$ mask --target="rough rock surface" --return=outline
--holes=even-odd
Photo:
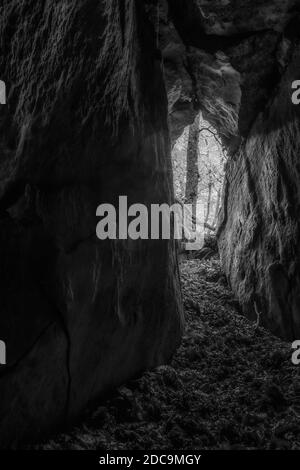
[[[280,82],[266,110],[259,115],[248,138],[234,158],[229,161],[224,192],[224,209],[219,232],[219,244],[222,256],[222,260],[232,287],[242,304],[245,311],[252,316],[261,315],[262,322],[277,334],[287,338],[299,338],[300,332],[300,251],[299,247],[300,181],[299,155],[300,149],[300,108],[292,103],[292,82],[296,79],[300,64],[300,50],[299,46],[290,51],[290,59]]]
[[[188,123],[186,117],[189,109],[201,109],[206,119],[219,131],[229,154],[223,198],[223,208],[218,235],[222,262],[231,285],[245,312],[252,317],[259,316],[264,324],[277,334],[287,338],[298,338],[300,333],[299,202],[299,176],[298,172],[299,138],[299,109],[291,103],[292,82],[299,79],[299,40],[300,0],[280,1],[235,1],[169,0],[167,10],[165,1],[161,3],[162,18],[161,41],[170,51],[174,43],[181,57],[181,63],[175,53],[172,61],[166,60],[167,88],[171,100],[170,121],[172,136],[176,137]],[[173,90],[179,76],[182,86],[175,100]],[[190,101],[182,99],[190,89]],[[178,35],[174,41],[174,28]],[[179,37],[182,43],[179,49]]]
[[[171,138],[176,139],[180,134],[185,126],[191,124],[194,120],[197,110],[201,109],[218,129],[221,135],[235,135],[230,125],[226,130],[223,120],[219,123],[219,115],[226,111],[240,111],[238,126],[240,135],[246,137],[258,113],[268,101],[270,89],[279,79],[277,55],[278,45],[287,26],[297,29],[297,12],[300,8],[299,0],[274,1],[269,0],[257,1],[238,1],[226,0],[222,1],[174,0],[160,0],[159,5],[160,22],[157,21],[157,6],[150,8],[152,21],[156,27],[158,43],[163,55],[170,109]],[[225,141],[232,151],[236,149],[236,143]],[[146,0],[151,5],[158,3],[151,0]]]
[[[172,199],[170,175],[170,151],[167,122],[167,107],[160,60],[156,57],[153,31],[145,18],[141,3],[126,0],[120,10],[117,2],[90,0],[47,2],[5,0],[1,6],[0,32],[1,52],[0,62],[1,78],[7,85],[7,107],[1,107],[0,230],[0,333],[7,346],[7,365],[1,368],[0,436],[1,446],[9,445],[18,440],[37,435],[77,416],[91,399],[144,369],[167,361],[178,344],[183,322],[176,254],[173,244],[167,241],[99,241],[96,237],[96,207],[103,202],[118,204],[118,195],[128,194],[128,203],[168,202]]]
[[[221,136],[229,146],[228,137],[237,136],[238,114],[241,100],[240,75],[232,66],[225,52],[216,50],[214,54],[201,48],[193,47],[182,38],[175,26],[171,15],[172,9],[172,2],[161,0],[154,8],[150,0],[147,11],[156,31],[157,46],[161,51],[163,61],[165,82],[168,95],[168,102],[171,138],[173,144],[182,133],[185,127],[192,124],[200,109],[203,113],[219,131]],[[184,22],[187,8],[181,17]]]

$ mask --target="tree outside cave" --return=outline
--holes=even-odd
[[[175,144],[172,151],[172,158],[174,189],[176,201],[182,204],[192,204],[193,208],[193,219],[196,224],[197,221],[197,230],[203,230],[203,221],[199,219],[199,214],[195,217],[196,208],[198,204],[204,217],[204,226],[205,234],[213,234],[216,229],[218,221],[218,217],[221,206],[221,198],[224,179],[224,171],[226,159],[226,153],[219,138],[217,131],[199,114],[196,118],[193,124],[185,128],[182,134]]]

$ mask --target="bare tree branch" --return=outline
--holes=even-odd
[[[221,147],[223,147],[223,146],[221,142],[217,136],[217,133],[212,130],[211,128],[207,127],[203,127],[199,129],[199,134],[203,131],[207,131],[212,134],[214,138]]]

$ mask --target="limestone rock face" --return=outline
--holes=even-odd
[[[128,204],[171,202],[170,153],[167,119],[167,105],[160,61],[155,52],[154,33],[144,14],[142,2],[125,0],[122,7],[109,0],[88,0],[47,2],[4,0],[0,22],[1,78],[7,85],[7,106],[0,108],[1,159],[0,164],[0,337],[7,344],[7,365],[0,370],[0,441],[2,447],[27,438],[33,438],[77,417],[88,403],[108,389],[137,374],[142,370],[166,362],[178,345],[183,323],[177,262],[174,244],[168,241],[97,240],[96,235],[96,208],[102,203],[111,203],[118,207],[118,195],[128,195]]]
[[[269,0],[257,1],[237,1],[228,0],[220,1],[192,0],[187,3],[183,0],[168,0],[169,31],[175,29],[186,50],[185,68],[191,79],[193,87],[191,97],[194,107],[205,111],[207,120],[217,127],[221,134],[229,135],[231,129],[225,129],[219,123],[220,108],[216,103],[221,104],[221,111],[225,108],[230,111],[239,111],[238,127],[240,136],[246,138],[257,115],[267,104],[271,91],[279,80],[278,59],[279,46],[284,31],[297,29],[297,14],[300,8],[299,0],[273,1]],[[163,44],[167,43],[166,35],[173,44],[174,34],[169,34],[162,28]],[[225,141],[230,152],[235,152],[238,143]],[[207,109],[207,102],[211,102],[209,113]],[[171,128],[173,132],[173,123],[171,118]],[[240,87],[241,95],[237,94]]]
[[[295,0],[195,0],[191,0],[187,3],[183,0],[169,0],[179,30],[187,33],[189,28],[190,43],[193,39],[198,46],[201,39],[199,32],[199,28],[203,34],[218,37],[227,37],[250,32],[258,32],[268,29],[272,29],[281,32],[292,15],[292,8],[296,4]],[[197,24],[198,35],[196,29]]]
[[[219,232],[219,244],[223,262],[231,284],[244,308],[245,312],[253,317],[260,313],[262,323],[277,334],[288,339],[300,337],[300,250],[299,245],[300,175],[299,159],[300,145],[300,108],[292,103],[292,82],[296,79],[300,64],[300,50],[299,46],[292,49],[289,63],[272,98],[267,109],[259,115],[248,138],[235,157],[228,163],[226,184],[224,190],[224,209]]]
[[[167,89],[172,108],[170,122],[172,135],[178,135],[189,122],[186,117],[190,108],[202,111],[206,119],[218,129],[229,155],[218,236],[222,262],[231,285],[245,312],[253,318],[259,317],[263,324],[277,334],[286,338],[299,338],[300,331],[299,240],[299,108],[291,104],[292,82],[299,79],[299,45],[300,0],[272,1],[243,1],[169,0],[167,19],[162,24],[168,24],[168,30],[162,27],[162,43],[167,44],[170,50],[175,43],[173,29],[177,32],[176,45],[182,40],[181,48],[177,46],[178,54],[173,55],[173,62],[167,61],[165,65],[167,77],[172,76],[173,80],[167,80]],[[180,92],[174,100],[174,84],[182,72],[175,73],[179,54],[182,63],[186,64],[184,83],[191,83],[190,98],[189,107],[181,107],[174,126],[173,112],[177,103],[182,104]]]
[[[151,0],[148,1],[147,12],[155,30],[157,43],[162,55],[165,82],[168,96],[168,104],[171,139],[173,145],[182,133],[185,127],[192,124],[201,109],[205,116],[218,130],[222,137],[229,146],[229,137],[237,136],[238,130],[238,115],[241,99],[241,77],[231,64],[226,54],[221,51],[210,53],[198,47],[191,47],[179,33],[174,24],[174,18],[172,17],[173,3],[162,0],[154,6]],[[189,9],[187,6],[182,15],[182,21],[184,22]]]
[[[188,49],[183,42],[170,16],[168,0],[160,0],[159,3],[151,1],[146,3],[147,14],[153,26],[156,38],[156,45],[160,52],[163,65],[164,77],[168,98],[168,109],[170,126],[170,130],[172,145],[180,137],[185,127],[192,124],[197,114],[197,108],[195,105],[195,95],[193,79],[190,69],[190,65]]]

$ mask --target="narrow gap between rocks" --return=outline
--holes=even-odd
[[[260,326],[259,320],[250,322],[242,313],[240,307],[229,287],[220,263],[215,233],[217,225],[225,167],[227,156],[216,130],[199,114],[192,125],[187,127],[175,144],[172,152],[175,198],[181,204],[198,202],[204,209],[204,218],[197,229],[205,231],[205,246],[197,252],[186,252],[183,247],[179,254],[182,289],[186,320],[186,330],[180,347],[175,354],[171,363],[152,370],[118,388],[109,398],[87,410],[82,424],[38,445],[36,449],[95,449],[100,450],[163,449],[300,449],[300,377],[298,369],[291,364],[291,345],[276,337]]]

